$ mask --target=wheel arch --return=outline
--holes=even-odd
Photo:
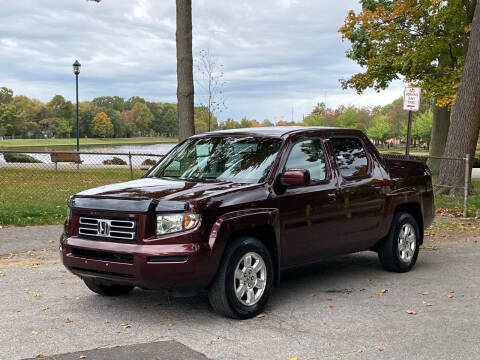
[[[270,252],[274,268],[274,285],[278,286],[280,279],[280,254],[281,250],[280,243],[280,235],[279,214],[278,209],[256,209],[253,211],[242,211],[225,214],[218,218],[213,227],[209,239],[209,246],[211,250],[211,260],[213,261],[215,270],[212,276],[212,281],[217,272],[225,250],[229,243],[242,236],[250,236],[255,238],[262,242]]]

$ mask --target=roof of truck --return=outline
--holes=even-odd
[[[213,131],[198,136],[226,135],[237,135],[256,136],[277,137],[281,137],[287,134],[294,132],[302,132],[318,130],[341,130],[341,128],[332,127],[316,126],[275,126],[273,127],[261,127],[249,128],[233,129]]]

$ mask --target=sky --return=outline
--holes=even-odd
[[[216,115],[221,121],[228,117],[238,120],[245,116],[250,119],[277,121],[300,121],[303,115],[308,115],[317,102],[326,101],[327,107],[334,108],[342,104],[361,106],[385,105],[402,95],[403,84],[399,80],[380,93],[370,90],[359,96],[353,90],[343,90],[339,82],[362,69],[344,55],[350,43],[343,42],[338,30],[350,9],[359,10],[358,0],[234,0],[193,0],[193,55],[196,63],[202,49],[207,50],[223,68],[223,92],[226,108]],[[13,89],[15,93],[47,101],[57,93],[74,102],[75,88],[72,64],[76,58],[82,63],[80,78],[80,100],[90,100],[98,96],[140,96],[150,101],[176,102],[175,0],[103,0],[99,3],[83,0],[15,0],[2,3],[0,17],[0,85]],[[199,72],[195,70],[196,104],[204,103],[203,84]]]

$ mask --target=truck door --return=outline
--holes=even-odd
[[[343,236],[345,240],[346,252],[366,249],[375,244],[379,239],[380,226],[383,213],[384,199],[381,189],[378,185],[384,179],[381,170],[370,154],[366,151],[364,141],[358,136],[336,136],[330,138],[340,177],[340,194],[343,211],[343,218],[341,227],[344,231]]]
[[[288,266],[298,265],[312,262],[333,253],[341,241],[338,237],[338,220],[343,216],[337,202],[339,198],[337,179],[332,173],[327,160],[322,138],[303,138],[292,145],[290,149],[289,154],[282,171],[290,169],[304,169],[309,171],[311,180],[307,186],[292,186],[287,188],[283,194],[277,196],[275,200],[280,211],[280,217],[282,237],[282,264]]]

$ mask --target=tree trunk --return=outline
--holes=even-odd
[[[194,125],[194,93],[193,70],[192,41],[192,13],[191,0],[176,0],[176,25],[177,69],[177,92],[178,110],[179,132],[179,142],[195,134]]]
[[[468,153],[473,158],[477,144],[480,125],[480,6],[477,6],[474,14],[468,52],[465,60],[465,64],[457,94],[456,102],[452,110],[451,124],[449,131],[444,155],[447,157],[463,157]],[[460,161],[443,160],[441,163],[439,178],[437,184],[462,187],[464,180],[465,164]],[[455,189],[436,187],[436,193],[447,193],[451,195],[459,195],[463,193],[463,190],[459,188]],[[470,174],[471,171],[473,160],[470,163]]]
[[[431,144],[429,152],[429,156],[439,157],[443,156],[447,139],[450,122],[450,109],[447,107],[438,107],[435,100],[433,110],[433,121],[431,135]],[[431,170],[433,175],[437,176],[439,172],[440,164],[440,160],[436,159],[429,159],[427,163]]]

